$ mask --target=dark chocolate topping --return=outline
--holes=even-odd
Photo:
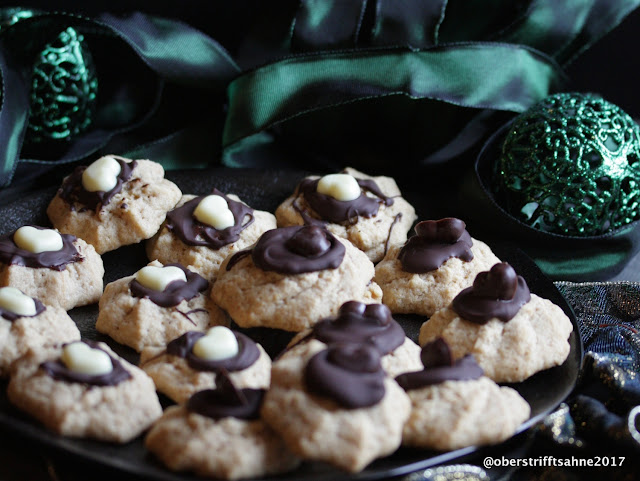
[[[185,244],[193,246],[206,246],[213,249],[217,249],[237,241],[242,231],[254,222],[253,210],[243,203],[231,199],[221,192],[214,188],[211,194],[223,197],[227,201],[228,207],[234,217],[235,222],[233,226],[220,230],[199,221],[195,218],[194,213],[198,205],[206,196],[199,196],[178,207],[167,214],[167,228],[175,234]],[[250,218],[245,222],[246,217]]]
[[[89,166],[79,166],[66,178],[58,191],[58,195],[68,204],[79,203],[89,209],[94,210],[100,206],[107,205],[115,195],[121,191],[122,185],[130,179],[133,171],[137,165],[137,161],[127,162],[121,158],[113,157],[121,166],[121,170],[117,177],[117,182],[113,189],[106,191],[89,192],[82,186],[82,176],[84,171]]]
[[[61,360],[43,362],[40,366],[48,375],[57,380],[75,383],[82,383],[97,386],[113,386],[118,384],[131,378],[131,374],[123,367],[119,360],[115,359],[108,353],[111,360],[113,368],[111,372],[100,375],[90,375],[75,372],[67,368]],[[93,348],[102,350],[96,342],[86,340],[81,341]]]
[[[327,344],[339,342],[365,343],[374,347],[384,356],[404,343],[405,337],[404,329],[391,317],[391,312],[387,306],[380,304],[372,304],[368,305],[355,301],[349,301],[341,306],[338,316],[334,319],[325,319],[314,325],[312,336],[318,340]]]
[[[302,194],[309,205],[322,219],[334,223],[338,223],[359,217],[371,217],[376,215],[379,209],[380,203],[389,206],[393,204],[393,199],[384,195],[376,183],[370,179],[356,179],[361,189],[370,192],[378,198],[374,198],[367,196],[363,191],[358,198],[350,201],[340,201],[331,196],[317,192],[317,186],[320,179],[305,179],[298,185],[298,193]]]
[[[331,345],[311,358],[305,367],[304,380],[306,390],[312,394],[331,399],[341,406],[348,409],[355,409],[375,405],[384,397],[385,391],[384,381],[385,375],[380,362],[380,353],[374,347],[363,344],[341,343]]]
[[[255,265],[265,271],[273,271],[283,274],[297,274],[337,268],[341,263],[345,254],[345,246],[323,227],[315,226],[295,226],[280,228],[265,232],[257,242],[252,251],[252,258]],[[235,262],[233,257],[228,264]]]
[[[412,273],[426,273],[437,269],[451,257],[456,257],[466,261],[473,261],[473,255],[471,251],[472,241],[463,221],[455,218],[447,218],[436,221],[422,221],[416,225],[415,230],[417,235],[410,238],[399,252],[398,258],[401,262],[404,271]]]
[[[200,391],[192,395],[185,405],[187,410],[216,420],[228,417],[251,420],[259,418],[259,412],[265,392],[263,389],[252,389],[248,388],[239,390],[235,388],[226,375],[218,375],[216,378],[216,389],[212,389]]]
[[[209,284],[208,281],[196,273],[184,268],[181,264],[174,263],[165,265],[179,267],[186,275],[186,281],[178,280],[172,282],[167,285],[163,291],[157,291],[144,286],[134,278],[129,285],[132,296],[140,298],[148,298],[157,305],[163,307],[172,307],[177,305],[184,300],[189,300],[198,295],[198,293],[206,290]]]
[[[441,338],[437,338],[434,342],[428,343],[422,348],[421,357],[424,367],[423,371],[404,373],[396,377],[398,384],[406,391],[444,382],[451,380],[456,381],[473,380],[478,379],[484,375],[483,370],[477,363],[472,355],[467,355],[456,361],[454,361],[449,348],[446,342]]]
[[[36,311],[36,313],[30,316],[22,315],[16,313],[12,311],[0,307],[0,316],[7,320],[12,322],[20,318],[25,317],[35,317],[42,313],[46,309],[42,302],[35,298],[31,298],[34,300]]]
[[[167,354],[177,356],[185,359],[190,367],[196,370],[203,371],[211,371],[218,372],[222,370],[231,371],[237,371],[245,369],[254,364],[260,356],[260,352],[255,342],[247,336],[239,332],[233,331],[238,343],[238,352],[235,356],[225,359],[214,361],[200,358],[193,353],[193,347],[198,340],[206,334],[202,332],[190,331],[175,339],[168,344],[166,350]]]
[[[462,290],[452,301],[452,309],[464,319],[476,323],[483,324],[493,318],[497,318],[505,322],[513,318],[518,312],[520,308],[530,300],[530,292],[526,282],[522,277],[517,275],[512,267],[506,263],[500,263],[493,266],[490,271],[481,272],[476,277],[473,286]]]
[[[48,268],[59,271],[64,270],[66,265],[70,263],[82,261],[83,257],[78,252],[73,243],[77,238],[69,234],[60,234],[62,238],[63,246],[59,251],[46,251],[39,253],[33,253],[27,250],[19,248],[13,240],[14,232],[0,237],[0,262],[9,265],[16,265],[34,268]],[[43,227],[34,226],[36,229],[45,230]]]

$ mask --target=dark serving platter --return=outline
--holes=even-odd
[[[8,402],[4,380],[0,392],[0,430],[65,453],[85,461],[124,471],[130,474],[154,480],[183,481],[199,479],[189,474],[173,473],[167,470],[144,449],[142,437],[124,445],[119,445],[89,440],[67,438],[56,435],[29,418]],[[582,347],[575,317],[570,307],[552,283],[522,251],[511,245],[491,245],[497,256],[508,262],[526,279],[532,292],[559,305],[572,321],[574,329],[569,339],[571,348],[569,356],[562,365],[537,374],[524,382],[511,385],[531,404],[531,418],[518,429],[519,434],[534,425],[566,398],[574,387],[582,359]],[[277,206],[288,196],[305,173],[301,171],[264,171],[215,168],[202,171],[175,171],[167,173],[167,177],[178,185],[184,193],[207,194],[215,187],[224,192],[236,194],[254,208],[274,212]],[[438,464],[479,456],[490,448],[469,447],[449,452],[438,452],[401,448],[392,455],[375,461],[359,474],[347,474],[321,463],[304,463],[297,471],[277,477],[283,480],[373,480],[402,475]],[[46,207],[55,193],[55,188],[39,191],[8,202],[0,208],[0,217],[3,221],[2,233],[10,232],[25,224],[51,226],[45,214]],[[142,244],[120,248],[103,256],[105,267],[105,284],[134,273],[148,262]],[[107,342],[115,351],[132,362],[137,362],[138,355],[132,350],[97,332],[94,327],[98,311],[97,304],[74,309],[69,313],[76,322],[84,338]],[[258,328],[244,331],[262,344],[274,358],[293,335],[283,331]],[[411,339],[416,340],[420,326],[427,318],[399,314],[396,318]],[[421,193],[404,192],[404,196],[415,206],[420,219],[429,218],[428,204]]]

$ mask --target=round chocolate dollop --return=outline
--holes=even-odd
[[[119,163],[121,170],[116,179],[116,184],[110,191],[98,191],[92,192],[88,191],[83,187],[82,180],[82,175],[88,166],[79,166],[64,180],[62,185],[58,191],[58,195],[66,202],[70,204],[78,203],[84,205],[86,209],[94,210],[100,206],[104,206],[108,204],[114,196],[122,190],[122,185],[130,179],[133,171],[137,165],[137,161],[127,162],[120,158],[112,157]]]
[[[234,356],[225,359],[217,360],[208,360],[200,358],[193,353],[193,347],[198,340],[205,335],[205,333],[196,331],[190,331],[168,343],[166,350],[167,354],[173,355],[185,359],[190,367],[199,371],[208,371],[219,372],[223,370],[231,372],[238,371],[248,368],[256,362],[260,356],[260,352],[255,342],[247,336],[238,332],[232,330],[238,343],[238,353]]]
[[[132,296],[140,298],[147,298],[160,307],[172,307],[177,305],[184,300],[190,300],[206,289],[209,285],[208,281],[196,273],[184,268],[181,264],[174,263],[165,265],[179,267],[185,274],[187,281],[177,280],[172,282],[167,285],[163,291],[158,291],[144,286],[134,278],[129,285]]]
[[[504,322],[511,320],[517,314],[521,307],[531,299],[530,291],[524,278],[516,274],[512,267],[506,263],[500,263],[493,266],[490,271],[481,272],[476,277],[472,286],[461,291],[452,302],[452,307],[455,312],[464,319],[475,323],[484,324],[493,318],[497,318]]]
[[[345,254],[345,246],[327,230],[321,227],[305,225],[279,228],[264,233],[253,248],[251,253],[254,264],[264,271],[273,271],[283,274],[297,274],[337,268],[341,263]],[[235,261],[231,258],[229,264]]]
[[[187,202],[181,206],[167,213],[167,228],[177,236],[183,243],[193,246],[205,246],[216,249],[235,242],[240,238],[240,233],[254,222],[254,210],[245,204],[231,199],[221,192],[214,188],[211,194],[223,197],[226,201],[235,221],[234,225],[221,230],[197,220],[194,215],[196,209],[205,196],[199,196]]]
[[[73,244],[77,238],[69,234],[60,234],[62,238],[63,246],[60,250],[54,251],[46,251],[39,253],[34,253],[24,249],[19,248],[13,240],[14,232],[0,237],[0,262],[7,265],[15,265],[34,268],[48,268],[60,271],[64,270],[66,265],[75,262],[84,260]],[[46,230],[43,227],[33,226],[35,229]]]
[[[23,317],[35,317],[42,313],[46,309],[43,303],[39,300],[35,298],[31,298],[34,300],[36,310],[36,314],[30,315],[31,316],[18,314],[12,311],[0,307],[0,316],[7,320],[11,322]]]
[[[112,371],[106,374],[92,375],[75,372],[67,368],[65,364],[59,359],[55,361],[48,361],[41,364],[40,366],[48,375],[57,380],[74,383],[81,383],[96,386],[113,386],[118,384],[131,378],[131,375],[118,360],[114,358],[108,353],[113,368]],[[84,342],[92,348],[101,350],[107,352],[100,348],[97,342],[85,340]]]
[[[298,193],[302,195],[311,208],[319,215],[321,219],[334,223],[338,223],[359,217],[371,217],[376,215],[381,204],[388,206],[393,205],[393,199],[384,195],[376,183],[371,179],[355,179],[362,190],[372,193],[375,197],[371,197],[362,192],[360,196],[353,200],[349,201],[340,201],[331,196],[317,192],[317,185],[321,179],[305,179],[298,185]]]
[[[331,399],[341,406],[347,409],[354,409],[372,406],[379,402],[385,395],[385,388],[384,383],[385,375],[380,362],[380,354],[376,348],[363,344],[350,344],[344,343],[331,345],[311,358],[304,369],[304,384],[307,391],[312,394]]]
[[[454,218],[447,218],[436,221],[423,221],[417,224],[415,228],[416,234],[407,241],[400,251],[398,257],[405,272],[416,273],[426,273],[437,269],[445,263],[450,257],[456,257],[468,262],[474,259],[471,250],[473,243],[465,224],[462,220]]]
[[[216,379],[216,389],[210,389],[197,392],[190,397],[186,404],[186,409],[191,412],[217,420],[229,417],[250,420],[259,418],[259,412],[265,392],[263,389],[253,389],[249,388],[241,389],[236,389],[226,375],[218,375]]]

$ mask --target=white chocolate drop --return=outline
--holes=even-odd
[[[194,216],[198,221],[211,226],[216,229],[221,230],[233,226],[235,223],[235,219],[232,213],[228,207],[227,201],[222,197],[218,195],[209,195],[202,199],[194,211]]]
[[[78,373],[90,375],[101,375],[110,373],[113,369],[111,360],[108,354],[101,350],[92,348],[88,345],[82,342],[75,342],[66,345],[63,349],[61,360],[69,370]]]
[[[88,191],[92,192],[101,191],[105,192],[109,191],[115,187],[117,183],[117,177],[121,171],[121,166],[114,157],[105,156],[95,161],[86,168],[82,175],[82,186]]]
[[[2,287],[0,290],[0,307],[21,316],[34,316],[36,313],[36,305],[34,299],[26,295],[21,291],[14,287]]]
[[[57,251],[63,248],[63,241],[61,235],[56,231],[52,229],[37,229],[31,226],[23,226],[16,231],[13,237],[15,244],[20,248],[36,254],[47,251]]]
[[[234,356],[239,352],[239,348],[237,340],[234,334],[229,328],[222,326],[215,326],[207,331],[207,333],[196,342],[193,347],[193,353],[198,357],[205,360],[216,361],[230,358]]]
[[[328,195],[340,201],[351,201],[357,199],[361,194],[361,190],[356,179],[352,175],[339,173],[337,174],[330,174],[323,177],[319,180],[317,187],[317,192],[323,194]]]
[[[186,276],[183,270],[175,266],[166,266],[162,267],[152,266],[145,266],[136,273],[136,280],[145,287],[160,292],[164,291],[168,284],[174,281],[181,280],[186,282]]]

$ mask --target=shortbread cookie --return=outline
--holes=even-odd
[[[40,299],[48,305],[69,310],[75,307],[97,302],[102,293],[104,269],[102,260],[93,247],[75,236],[59,233],[55,230],[32,226],[23,226],[14,232],[0,237],[0,286],[11,286],[16,287],[29,296]]]
[[[252,478],[287,472],[297,467],[300,462],[286,447],[284,443],[266,423],[259,418],[259,410],[265,390],[251,389],[235,389],[229,380],[220,383],[216,389],[201,391],[193,395],[185,405],[169,407],[149,432],[145,440],[146,447],[153,453],[172,471],[190,471],[202,476],[226,479]]]
[[[520,382],[537,372],[563,363],[570,352],[569,336],[573,328],[570,320],[558,306],[529,292],[526,282],[506,263],[495,265],[490,271],[478,274],[473,286],[462,291],[449,306],[438,311],[421,327],[419,341],[421,346],[441,336],[448,343],[455,358],[459,358],[472,353],[487,376],[497,382]]]
[[[366,256],[349,242],[336,237],[320,226],[291,226],[266,232],[252,249],[239,252],[226,260],[222,265],[212,291],[213,300],[241,327],[256,327],[260,326],[284,329],[288,331],[300,331],[310,327],[321,319],[337,314],[341,305],[348,300],[359,300],[365,302],[380,302],[382,292],[372,280],[375,268]]]
[[[395,379],[407,391],[412,403],[411,414],[403,429],[403,445],[446,451],[477,445],[495,444],[510,438],[522,423],[529,418],[530,406],[513,388],[501,387],[485,376],[471,354],[455,362],[447,345],[441,338],[424,346],[421,356],[424,367],[421,371],[405,373]]]
[[[401,373],[413,370],[418,370],[422,365],[420,361],[420,347],[405,335],[404,329],[392,318],[389,308],[382,304],[366,304],[355,301],[350,301],[342,305],[337,316],[320,321],[311,328],[301,332],[294,337],[286,350],[280,357],[296,355],[305,342],[315,342],[326,345],[338,342],[363,343],[375,347],[380,353],[382,366],[388,376],[393,377]]]
[[[383,302],[395,313],[419,314],[429,317],[439,309],[447,306],[462,289],[470,286],[478,273],[487,270],[500,261],[486,244],[470,237],[462,220],[451,218],[435,221],[422,221],[415,228],[417,235],[413,236],[403,245],[391,246],[385,257],[376,267],[375,280],[383,291]]]
[[[245,335],[222,326],[212,327],[207,333],[191,331],[170,342],[166,348],[150,347],[143,349],[140,360],[140,367],[153,379],[157,389],[178,403],[183,403],[196,392],[216,388],[216,377],[222,371],[226,372],[232,383],[238,388],[268,389],[270,383],[271,359],[262,347]]]
[[[245,204],[235,195],[226,195],[214,188],[212,195],[204,196],[184,195],[174,210],[170,211],[164,224],[157,234],[146,243],[148,259],[156,259],[163,263],[179,262],[210,280],[215,279],[220,266],[226,257],[255,243],[263,232],[276,228],[276,221],[273,214],[252,209]]]
[[[10,364],[31,349],[35,350],[69,342],[80,339],[80,334],[75,323],[61,307],[46,306],[39,300],[26,295],[16,288],[3,286],[0,290],[0,376],[7,376]]]
[[[279,359],[274,362],[272,370],[272,386],[265,396],[262,411],[263,418],[281,435],[290,449],[302,458],[327,462],[349,472],[358,472],[375,459],[393,453],[400,445],[403,426],[410,413],[410,400],[395,381],[387,377],[381,367],[379,353],[375,348],[362,344],[334,344],[325,349],[320,342],[310,342],[305,344],[299,355]]]
[[[65,178],[62,185],[48,207],[47,214],[54,226],[63,233],[72,234],[83,239],[95,247],[96,251],[101,254],[125,245],[137,243],[154,235],[164,220],[167,212],[174,207],[180,198],[181,192],[177,186],[164,178],[164,168],[159,164],[149,160],[131,160],[116,156],[104,156],[88,166],[77,167],[72,174]]]
[[[78,341],[61,347],[29,352],[13,364],[8,391],[9,399],[14,405],[37,419],[54,432],[65,436],[91,438],[120,443],[126,443],[145,431],[162,413],[153,382],[143,371],[120,358],[105,344],[86,341]]]
[[[389,245],[404,243],[407,238],[407,233],[416,218],[415,209],[403,198],[394,179],[382,176],[372,177],[351,168],[347,168],[340,174],[333,174],[322,177],[312,176],[305,179],[297,186],[295,193],[281,204],[275,212],[279,227],[306,224],[324,224],[334,235],[348,240],[365,253],[373,263],[379,262],[384,256]]]
[[[158,346],[163,347],[170,341],[190,330],[204,330],[209,327],[227,324],[226,316],[211,300],[209,294],[209,282],[197,274],[178,264],[163,266],[158,261],[153,261],[135,274],[115,281],[107,285],[99,303],[99,311],[96,327],[98,331],[108,335],[118,342],[131,347],[139,352],[146,346]]]

